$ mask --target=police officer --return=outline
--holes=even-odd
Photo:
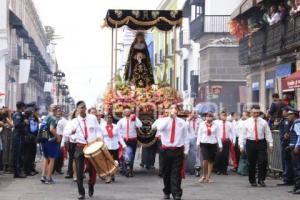
[[[292,125],[292,121],[291,123],[288,119],[288,111],[292,110],[293,108],[289,106],[285,106],[287,107],[283,108],[282,115],[283,119],[280,121],[279,126],[280,133],[281,153],[282,157],[283,177],[283,183],[277,185],[280,186],[288,186],[293,185],[294,180],[293,179],[293,171],[291,154],[289,150],[287,148],[289,145],[290,140],[289,136],[289,132]]]
[[[290,140],[289,145],[289,149],[291,153],[292,161],[294,172],[294,177],[295,183],[294,188],[291,192],[291,193],[296,194],[300,194],[300,159],[299,150],[300,146],[299,142],[300,132],[300,126],[299,111],[295,110],[290,110],[288,113],[288,118],[291,123],[292,121],[292,125],[290,129],[290,136],[289,134]]]
[[[26,106],[24,102],[19,102],[16,104],[17,110],[13,116],[14,129],[13,134],[13,146],[14,166],[14,178],[26,178],[26,176],[22,171],[23,159],[24,145],[24,139],[27,128],[26,129],[28,122],[25,118],[23,113],[25,110]]]

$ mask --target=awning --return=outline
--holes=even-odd
[[[106,26],[113,28],[119,28],[125,25],[134,30],[147,30],[151,28],[155,27],[162,31],[169,31],[174,27],[181,26],[182,20],[182,11],[178,10],[108,10],[105,20],[104,28]]]
[[[6,94],[4,92],[0,91],[0,96],[5,96]]]
[[[235,9],[231,15],[231,19],[233,19],[244,13],[256,5],[262,2],[264,0],[243,0],[239,6]]]
[[[23,24],[21,19],[13,12],[10,10],[9,13],[9,24],[15,28],[23,28]]]
[[[300,71],[298,71],[289,76],[283,79],[282,80],[282,90],[284,91],[293,89],[298,88],[300,88]]]

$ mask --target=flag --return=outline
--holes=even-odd
[[[52,82],[45,82],[44,85],[44,92],[50,92],[51,93],[53,85],[52,86]]]
[[[20,59],[20,63],[19,78],[19,84],[23,84],[28,82],[30,70],[31,60],[27,59]]]

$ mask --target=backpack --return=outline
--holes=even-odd
[[[49,117],[45,117],[41,124],[40,130],[39,130],[37,138],[38,142],[43,143],[47,141],[51,138],[51,134],[49,128]]]
[[[32,118],[33,119],[30,119],[29,123],[29,127],[30,133],[35,134],[37,133],[38,129],[38,122],[36,121]]]

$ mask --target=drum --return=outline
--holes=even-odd
[[[91,143],[88,144],[83,150],[84,155],[92,164],[99,175],[103,178],[107,176],[110,176],[115,174],[118,168],[118,162],[114,160],[110,153],[109,152],[104,142],[100,140],[101,141],[95,141]]]

